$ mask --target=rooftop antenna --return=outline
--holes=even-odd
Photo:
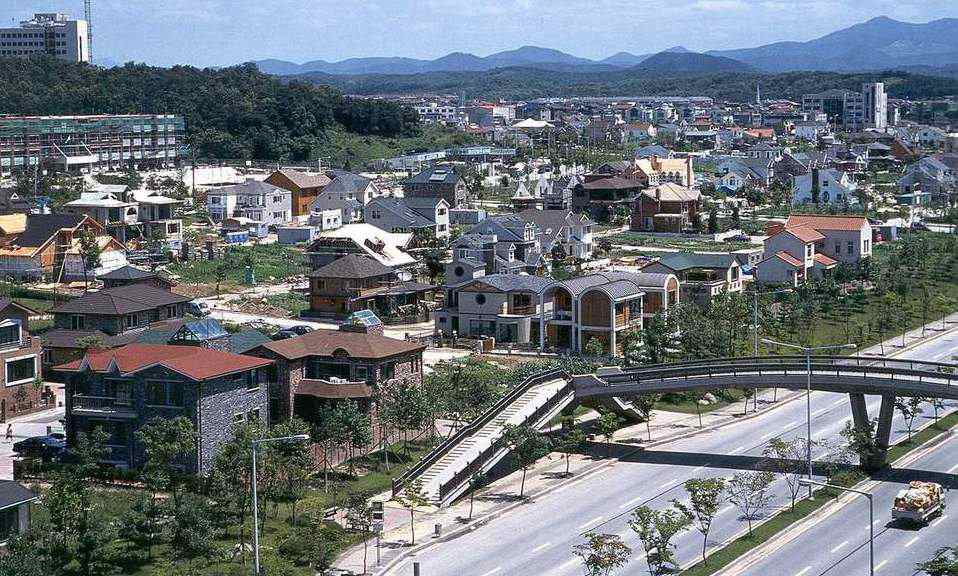
[[[87,23],[87,40],[89,60],[92,64],[93,58],[93,49],[92,40],[93,36],[92,27],[92,0],[84,0],[84,16]]]

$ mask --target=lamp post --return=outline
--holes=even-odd
[[[758,358],[759,352],[759,337],[758,314],[758,298],[762,295],[772,295],[782,293],[789,293],[793,291],[792,289],[782,289],[761,293],[757,289],[752,291],[753,309],[753,356]],[[773,391],[773,402],[777,400],[777,387]],[[757,410],[757,391],[756,389],[755,402],[755,406]]]
[[[800,479],[799,484],[807,486],[811,490],[812,486],[816,486],[849,492],[866,497],[869,503],[869,528],[870,532],[869,543],[870,567],[870,576],[874,576],[875,569],[874,556],[874,505],[873,494],[861,490],[824,483],[805,479]]]
[[[260,560],[258,530],[258,509],[257,486],[257,456],[258,446],[262,444],[280,442],[290,442],[307,441],[310,437],[306,434],[282,437],[258,439],[251,441],[252,461],[252,501],[253,521],[254,525],[253,530],[254,554],[254,576],[260,576]]]
[[[774,340],[763,338],[762,342],[769,344],[785,347],[802,351],[805,355],[807,376],[806,381],[806,409],[807,439],[806,443],[807,461],[807,472],[808,480],[811,481],[813,477],[812,457],[811,454],[812,450],[811,446],[812,442],[810,401],[811,393],[811,356],[813,352],[820,351],[853,348],[857,347],[853,344],[831,345],[815,347],[810,347],[780,342]],[[809,485],[809,499],[812,499],[812,489]]]

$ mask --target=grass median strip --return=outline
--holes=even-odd
[[[815,492],[816,497],[814,501],[802,500],[797,503],[794,510],[785,510],[760,525],[755,527],[751,536],[742,536],[709,555],[706,561],[697,563],[680,574],[684,576],[710,576],[720,571],[750,551],[764,544],[793,525],[809,516],[837,498],[841,493],[832,490],[822,489]],[[888,461],[892,462],[921,447],[958,426],[958,413],[954,413],[942,418],[936,423],[914,434],[912,440],[897,444],[889,449]],[[849,487],[868,479],[867,475],[861,472],[855,472],[829,481],[838,485]]]

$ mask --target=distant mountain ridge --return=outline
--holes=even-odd
[[[333,75],[418,74],[437,72],[476,72],[515,67],[566,72],[603,72],[628,69],[641,65],[651,58],[663,54],[700,54],[737,61],[752,69],[768,72],[782,72],[803,70],[844,72],[920,68],[928,74],[939,68],[943,76],[953,75],[953,66],[958,65],[958,19],[946,18],[924,23],[908,23],[881,16],[806,42],[789,41],[733,50],[714,50],[698,53],[677,46],[656,54],[637,54],[620,52],[600,60],[582,58],[557,50],[533,46],[526,46],[482,57],[467,53],[455,52],[433,60],[393,57],[353,58],[336,62],[316,60],[299,64],[283,60],[270,59],[253,62],[264,72],[276,75],[289,76],[315,72]],[[737,67],[725,61],[714,61],[698,58],[703,72],[734,71]],[[695,67],[689,57],[675,62],[690,71]]]

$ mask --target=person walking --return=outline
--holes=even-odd
[[[13,433],[12,424],[8,424],[6,431],[5,438],[5,442],[11,442],[13,438]]]

